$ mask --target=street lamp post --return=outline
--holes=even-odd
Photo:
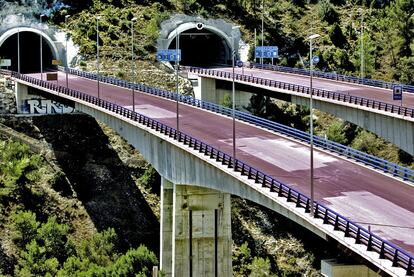
[[[360,8],[359,11],[361,15],[361,23],[360,40],[360,76],[363,83],[364,75],[364,45],[363,40],[364,40],[363,36],[364,28],[363,26],[364,22],[364,15],[363,10],[364,9]]]
[[[135,17],[131,19],[131,53],[132,71],[132,84],[133,82],[132,91],[132,104],[133,112],[135,112],[135,93],[134,89],[135,83],[135,64],[134,45],[134,22],[138,21],[137,20],[137,18]]]
[[[40,38],[40,67],[41,79],[43,82],[43,53],[42,49],[43,45],[43,37],[41,33],[39,34]],[[40,17],[40,27],[41,29],[42,19],[45,15],[46,14],[41,14]]]
[[[180,35],[178,31],[178,27],[177,25],[176,32],[176,60],[175,64],[176,68],[176,92],[177,96],[176,101],[176,113],[177,137],[178,135],[177,139],[179,139],[180,132],[179,129],[179,73],[178,75],[179,67],[179,59],[178,55],[179,49],[179,43]]]
[[[236,135],[235,116],[235,63],[236,53],[234,37],[234,33],[233,32],[232,41],[232,90],[232,130],[233,150],[233,159],[236,160]],[[240,28],[240,26],[235,26],[231,29],[236,29]]]
[[[232,38],[232,118],[233,144],[233,155],[234,161],[236,158],[236,143],[235,124],[235,61],[235,55],[234,38]]]
[[[17,63],[18,73],[20,73],[20,30],[18,27],[17,32],[17,51],[18,61]],[[21,17],[22,15],[22,13],[18,13],[17,16]]]
[[[18,73],[20,73],[20,30],[18,27],[17,38],[17,44],[18,60]]]
[[[97,85],[98,99],[100,99],[100,84],[99,59],[99,21],[101,17],[102,16],[96,16],[96,31],[97,35],[96,37],[97,55],[97,66],[96,64],[97,70]]]
[[[66,33],[65,41],[66,57],[66,66],[65,70],[66,74],[66,86],[68,89],[68,71],[69,67],[68,54],[68,38]],[[66,32],[68,32],[67,23],[67,21],[70,16],[71,15],[66,15],[65,18],[65,26]]]
[[[313,138],[313,86],[312,82],[313,76],[313,57],[312,50],[313,52],[312,44],[312,40],[317,38],[321,36],[318,34],[313,34],[308,37],[308,39],[310,42],[310,55],[309,53],[310,61],[310,171],[311,169],[310,176],[311,198],[310,208],[311,216],[314,216],[314,158],[313,147],[314,145]]]
[[[264,0],[262,0],[262,18],[261,22],[262,24],[261,29],[262,33],[261,44],[262,48],[261,59],[262,70],[263,68],[263,55],[264,39]]]

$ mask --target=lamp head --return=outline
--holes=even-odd
[[[68,19],[70,16],[71,15],[65,15],[65,19]]]
[[[307,37],[308,41],[309,40],[315,39],[321,36],[318,34],[313,34]]]
[[[137,17],[133,17],[131,20],[133,22],[135,22],[139,19]]]
[[[45,17],[46,15],[45,14],[41,14],[40,17],[41,18]]]

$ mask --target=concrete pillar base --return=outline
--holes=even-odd
[[[166,276],[232,276],[232,266],[231,262],[232,254],[230,194],[224,193],[214,190],[192,186],[180,185],[174,185],[164,179],[162,187],[161,236],[161,269]],[[169,250],[174,248],[175,252],[174,259],[172,259],[173,251]],[[173,211],[175,211],[175,222],[173,222]],[[175,189],[175,201],[172,193]],[[173,234],[176,238],[172,243]],[[173,232],[173,225],[175,225],[175,232]]]

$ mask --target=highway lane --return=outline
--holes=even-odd
[[[315,199],[343,215],[369,229],[381,237],[390,241],[414,254],[414,195],[414,187],[378,172],[355,163],[347,159],[323,151],[315,150]],[[309,151],[308,146],[292,139],[239,122],[236,125],[237,149],[237,158],[308,195],[310,190]],[[232,119],[186,105],[180,105],[180,130],[213,146],[227,153],[232,153]],[[176,109],[176,103],[172,101],[142,93],[136,92],[135,103],[136,111],[147,116],[174,127],[176,123],[175,113]],[[126,107],[132,107],[131,90],[121,88],[102,83],[100,94],[103,99],[108,100]],[[96,96],[97,92],[97,82],[71,75],[69,79],[69,87]],[[60,72],[59,77],[59,83],[64,84],[65,76]],[[35,77],[40,78],[39,74],[34,74]]]
[[[392,90],[390,90],[345,82],[313,77],[313,87],[315,88],[352,95],[380,101],[400,106],[402,101],[392,99]],[[299,85],[305,86],[309,87],[309,77],[307,76],[293,74],[267,70],[244,68],[243,70],[240,68],[236,68],[236,73],[241,75],[243,71],[245,75],[257,77]],[[403,106],[414,108],[414,94],[405,92],[403,94]],[[227,67],[225,68],[218,68],[215,70],[220,70],[228,72],[232,72],[232,68]],[[217,76],[212,78],[218,78]]]

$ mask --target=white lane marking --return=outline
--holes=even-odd
[[[337,212],[344,215],[353,215],[350,219],[367,229],[370,224],[371,231],[386,240],[396,240],[401,241],[408,245],[414,245],[414,213],[399,206],[379,196],[367,191],[353,191],[342,193],[342,196],[323,198],[331,204],[329,206]]]
[[[159,107],[148,104],[144,104],[142,105],[135,105],[135,110],[136,112],[151,118],[157,119],[160,118],[174,118],[176,117],[176,113],[167,110]],[[132,110],[132,106],[123,106],[126,108]]]
[[[251,137],[249,138],[238,138],[236,144],[239,148],[239,151],[244,151],[265,161],[283,169],[283,170],[291,172],[299,170],[308,170],[310,166],[310,154],[309,147],[281,138],[277,139],[270,139],[258,137]],[[338,161],[339,160],[322,152],[314,151],[314,167],[315,169],[327,166],[327,163]],[[222,141],[227,144],[232,144],[232,140],[227,139]]]

